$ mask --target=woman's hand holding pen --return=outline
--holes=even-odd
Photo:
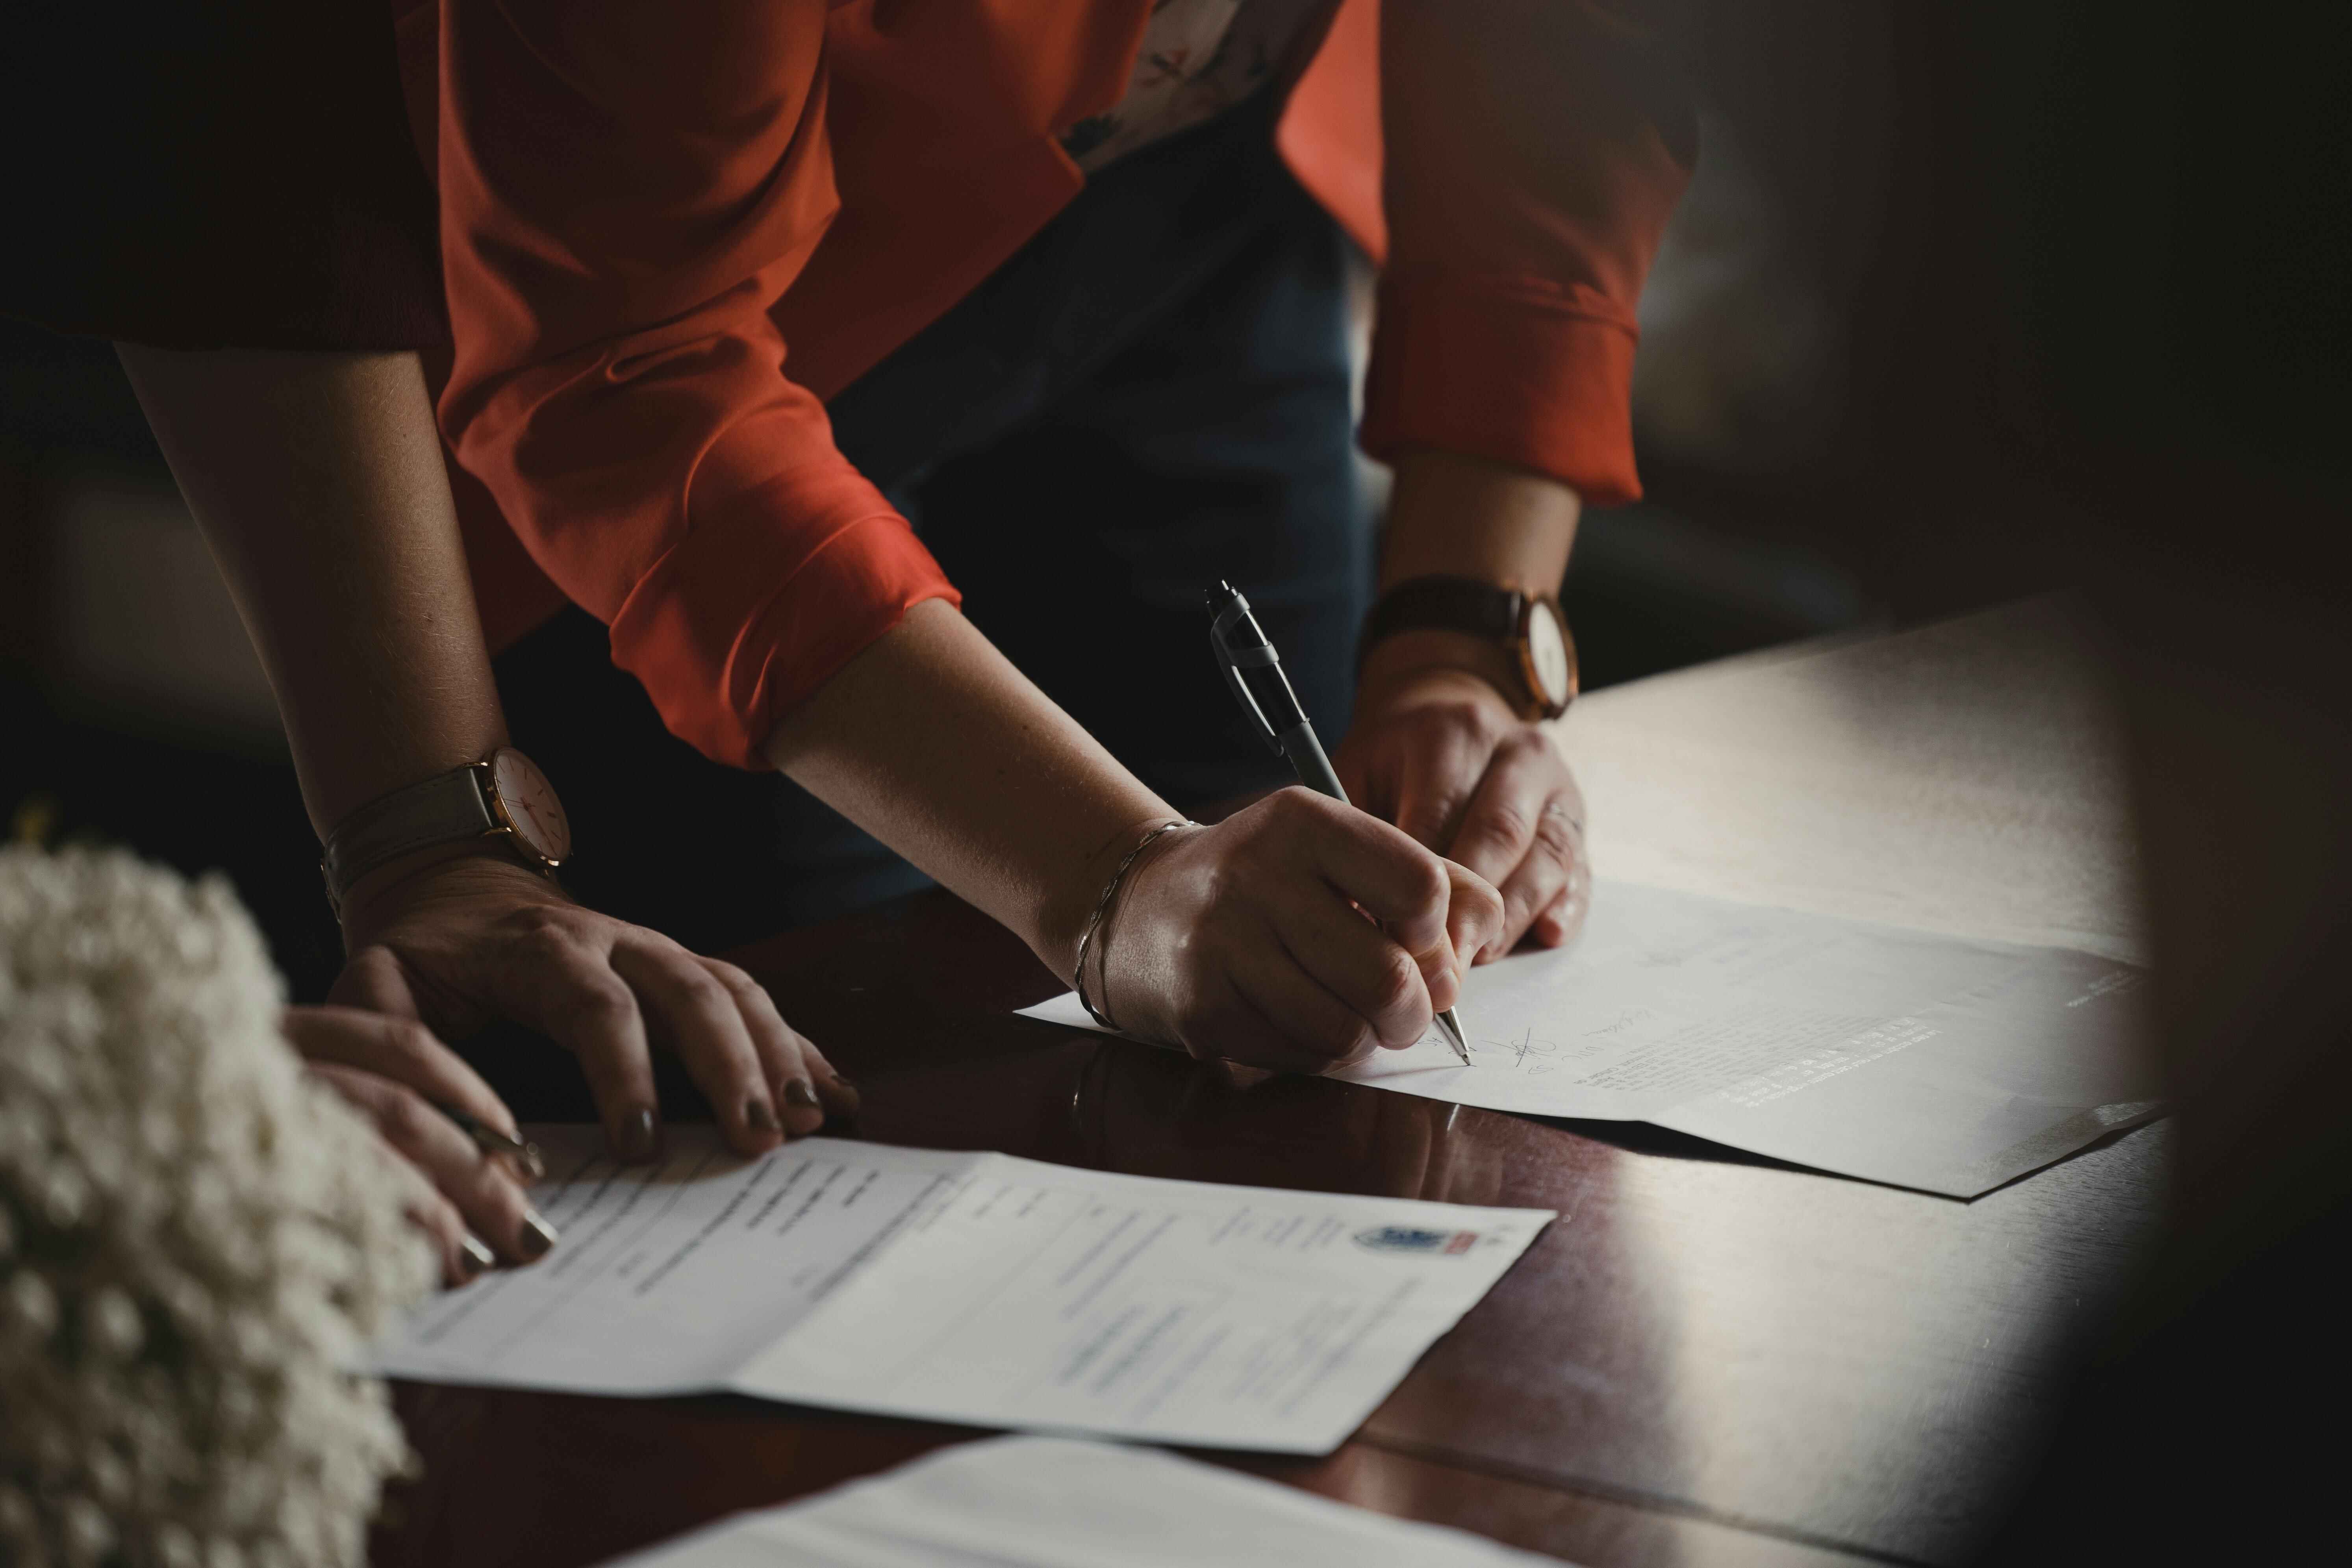
[[[1312,1071],[1421,1038],[1436,1010],[1454,1004],[1465,956],[1492,944],[1502,927],[1502,900],[1491,886],[1377,818],[1301,787],[1282,791],[1211,827],[1168,832],[1140,852],[1106,909],[1102,893],[1147,835],[1178,815],[1022,674],[949,604],[920,603],[781,723],[764,750],[782,772],[1024,939],[1050,970],[1067,977],[1084,958],[1087,994],[1122,1029],[1181,1045],[1196,1057]]]
[[[675,1052],[710,1102],[726,1140],[740,1154],[755,1155],[821,1127],[827,1113],[854,1114],[857,1096],[814,1046],[786,1024],[766,991],[737,966],[696,954],[671,939],[574,904],[554,883],[500,856],[472,854],[360,884],[342,906],[351,956],[329,1000],[423,1024],[450,1038],[461,1038],[492,1017],[512,1018],[574,1052],[598,1105],[609,1146],[620,1160],[651,1160],[660,1146],[651,1051],[658,1046]]]
[[[1168,835],[1135,866],[1097,936],[1100,957],[1088,956],[1088,985],[1122,1029],[1181,1044],[1192,1055],[1311,1073],[1420,1040],[1436,1012],[1455,1003],[1465,957],[1494,942],[1503,922],[1502,900],[1486,881],[1368,815],[1300,787],[1279,792],[1214,826]]]
[[[460,1285],[499,1261],[526,1265],[544,1256],[556,1241],[555,1232],[527,1201],[523,1183],[539,1173],[529,1160],[488,1152],[460,1125],[462,1117],[519,1144],[518,1130],[508,1109],[479,1077],[419,1023],[349,1007],[312,1006],[288,1009],[281,1028],[312,1074],[367,1118],[388,1146],[424,1178],[412,1203],[411,1216],[433,1239],[443,1258],[445,1282]]]

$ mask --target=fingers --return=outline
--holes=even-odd
[[[530,1206],[520,1185],[500,1162],[486,1156],[457,1125],[411,1088],[363,1069],[331,1062],[313,1062],[310,1070],[369,1119],[384,1142],[422,1174],[454,1213],[459,1230],[487,1243],[494,1256],[487,1259],[466,1247],[463,1233],[452,1242],[447,1219],[427,1205],[420,1219],[444,1246],[446,1264],[459,1281],[490,1262],[528,1263],[543,1256],[555,1242],[554,1231]]]
[[[1581,926],[1580,911],[1573,912],[1570,902],[1564,892],[1559,900],[1530,924],[1528,939],[1547,947],[1562,945]]]
[[[1304,853],[1311,868],[1347,900],[1360,907],[1415,959],[1433,958],[1448,946],[1444,920],[1453,886],[1443,859],[1398,829],[1354,808],[1297,787],[1282,791],[1264,804],[1276,832]]]
[[[1197,1051],[1265,1066],[1318,1071],[1381,1046],[1402,1048],[1424,1037],[1435,1010],[1453,1005],[1461,985],[1455,936],[1475,947],[1490,940],[1501,919],[1501,898],[1473,873],[1444,861],[1391,825],[1304,790],[1290,789],[1143,864],[1105,953],[1108,969],[1159,984],[1156,1013],[1169,1034]]]
[[[1475,872],[1449,861],[1447,867],[1450,883],[1447,924],[1452,951],[1462,958],[1443,984],[1433,983],[1433,993],[1441,1010],[1456,1005],[1463,969],[1477,960],[1475,955],[1494,948],[1505,925],[1506,900],[1501,892]]]
[[[1528,852],[1543,806],[1560,791],[1565,768],[1540,732],[1527,729],[1496,746],[1486,762],[1453,838],[1440,847],[1450,858],[1500,887]]]
[[[771,1148],[788,1131],[818,1125],[826,1111],[851,1113],[856,1096],[805,1039],[787,1026],[764,992],[738,968],[700,958],[667,938],[577,906],[547,882],[498,860],[465,857],[404,879],[372,905],[363,924],[374,939],[360,947],[335,986],[333,1000],[387,1014],[443,1023],[459,1033],[488,1018],[509,1018],[551,1037],[576,1055],[615,1157],[630,1163],[654,1159],[661,1149],[658,1101],[650,1048],[656,1039],[677,1053],[710,1101],[730,1144],[747,1155]]]
[[[1495,738],[1472,718],[1442,722],[1433,716],[1415,727],[1410,750],[1404,754],[1396,782],[1393,819],[1399,827],[1423,846],[1445,854],[1493,750]]]
[[[457,1208],[420,1177],[404,1210],[411,1222],[425,1234],[440,1261],[442,1286],[453,1288],[467,1283],[496,1262],[484,1243],[470,1234]]]
[[[1496,747],[1447,852],[1451,858],[1496,885],[1504,900],[1501,928],[1482,946],[1467,950],[1478,963],[1502,956],[1517,945],[1535,920],[1555,903],[1565,888],[1576,854],[1573,785],[1564,763],[1542,731],[1527,727]]]
[[[351,957],[329,991],[327,1001],[331,1005],[362,1009],[398,1017],[415,1018],[422,1016],[398,957],[388,948],[379,944],[364,947]]]
[[[1530,937],[1545,946],[1558,946],[1570,940],[1581,931],[1591,903],[1591,877],[1589,858],[1580,832],[1578,836],[1577,858],[1567,883],[1552,905],[1530,927]]]
[[[730,1145],[746,1157],[764,1152],[782,1142],[784,1124],[777,1108],[777,1092],[735,997],[694,953],[650,932],[634,931],[615,943],[610,961],[614,971],[634,990],[665,1043],[677,1055],[709,1101]]]
[[[766,989],[740,968],[718,959],[698,960],[731,997],[750,1034],[778,1105],[787,1136],[801,1136],[819,1130],[827,1117],[854,1118],[861,1100],[854,1085],[837,1073],[814,1045],[785,1023]]]
[[[469,1065],[417,1022],[347,1006],[329,1006],[289,1008],[282,1017],[283,1030],[300,1054],[313,1062],[331,1062],[361,1068],[409,1088],[431,1100],[452,1106],[511,1138],[520,1139],[520,1131],[508,1107]]]
[[[1286,963],[1235,963],[1188,1013],[1182,1041],[1189,1053],[1203,1060],[1227,1059],[1270,1069],[1315,1074],[1344,1060],[1360,1058],[1375,1044],[1359,1018],[1325,992],[1318,1003],[1315,985],[1295,965]],[[1346,1049],[1335,1049],[1330,1041],[1353,1039]],[[1301,1039],[1302,1035],[1321,1037],[1314,1040]]]
[[[499,968],[499,1000],[515,1016],[574,1052],[597,1105],[609,1148],[624,1163],[649,1162],[661,1152],[657,1099],[645,1022],[635,994],[611,967],[607,950],[588,934],[574,931],[558,910],[538,915]]]
[[[471,1237],[454,1205],[437,1192],[421,1172],[386,1146],[384,1152],[404,1186],[403,1210],[406,1217],[425,1235],[439,1262],[443,1287],[451,1288],[466,1283],[496,1260],[482,1243]],[[311,1068],[310,1075],[348,1100],[326,1073]]]
[[[1504,917],[1490,942],[1474,952],[1473,963],[1489,962],[1508,954],[1530,932],[1538,917],[1559,904],[1568,889],[1574,853],[1573,836],[1558,804],[1546,805],[1528,853],[1498,889],[1504,903]]]
[[[1300,1042],[1324,1047],[1328,1057],[1346,1056],[1366,1043],[1402,1048],[1424,1035],[1439,1005],[1432,991],[1454,985],[1454,958],[1449,947],[1436,959],[1437,986],[1416,957],[1321,886],[1289,879],[1266,889],[1271,925],[1265,940],[1242,947],[1235,957],[1236,977],[1250,976],[1246,993],[1262,1006],[1279,997],[1295,997],[1310,989],[1323,999],[1300,1023],[1318,1019],[1316,1026],[1292,1030]],[[1288,1026],[1292,1015],[1277,1011],[1268,1015]]]

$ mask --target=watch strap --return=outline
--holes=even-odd
[[[478,763],[401,789],[353,810],[330,834],[320,863],[331,902],[338,907],[351,888],[371,870],[402,856],[428,847],[505,832],[484,787],[488,764]]]
[[[1444,629],[1467,633],[1506,643],[1518,636],[1526,595],[1474,578],[1434,575],[1408,580],[1384,593],[1367,618],[1359,648],[1359,661],[1376,643],[1400,632],[1415,629]]]

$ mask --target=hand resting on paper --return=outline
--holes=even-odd
[[[1168,835],[1133,869],[1097,939],[1107,1009],[1122,1029],[1182,1045],[1192,1055],[1311,1073],[1361,1059],[1377,1048],[1410,1047],[1459,995],[1462,958],[1492,944],[1502,926],[1503,900],[1485,880],[1367,814],[1298,787],[1280,791],[1213,826]]]
[[[477,854],[440,861],[379,885],[362,882],[341,911],[351,958],[328,999],[417,1022],[446,1038],[463,1038],[497,1017],[536,1028],[575,1054],[595,1099],[610,1148],[620,1160],[650,1160],[660,1145],[651,1049],[663,1047],[676,1053],[711,1104],[725,1139],[737,1152],[752,1156],[820,1128],[827,1113],[854,1114],[858,1098],[814,1045],[786,1024],[766,990],[734,964],[696,954],[669,938],[577,905],[551,881],[500,856]]]
[[[452,1107],[510,1138],[519,1132],[508,1109],[477,1073],[419,1023],[346,1006],[290,1007],[280,1028],[313,1076],[361,1112],[388,1146],[423,1178],[410,1204],[410,1216],[431,1237],[442,1258],[445,1283],[463,1284],[488,1265],[467,1247],[469,1233],[506,1263],[530,1263],[546,1254],[556,1238],[524,1194],[525,1173],[506,1155],[485,1153],[436,1104]]]
[[[1458,642],[1464,662],[1494,657],[1492,648],[1443,633],[1416,633],[1383,643],[1368,660],[1354,721],[1333,761],[1354,801],[1490,881],[1502,894],[1506,914],[1496,937],[1470,960],[1481,963],[1505,956],[1524,940],[1542,947],[1559,947],[1580,931],[1590,904],[1591,873],[1583,846],[1584,801],[1568,764],[1541,726],[1521,720],[1484,674],[1441,661]]]

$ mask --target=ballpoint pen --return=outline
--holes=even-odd
[[[1211,642],[1220,670],[1238,700],[1272,748],[1288,760],[1302,784],[1345,805],[1349,798],[1283,670],[1279,656],[1255,621],[1243,595],[1223,581],[1208,596],[1212,616]],[[1440,1030],[1465,1067],[1473,1066],[1456,1009],[1449,1008],[1435,1015]],[[1263,701],[1244,672],[1262,672]]]

